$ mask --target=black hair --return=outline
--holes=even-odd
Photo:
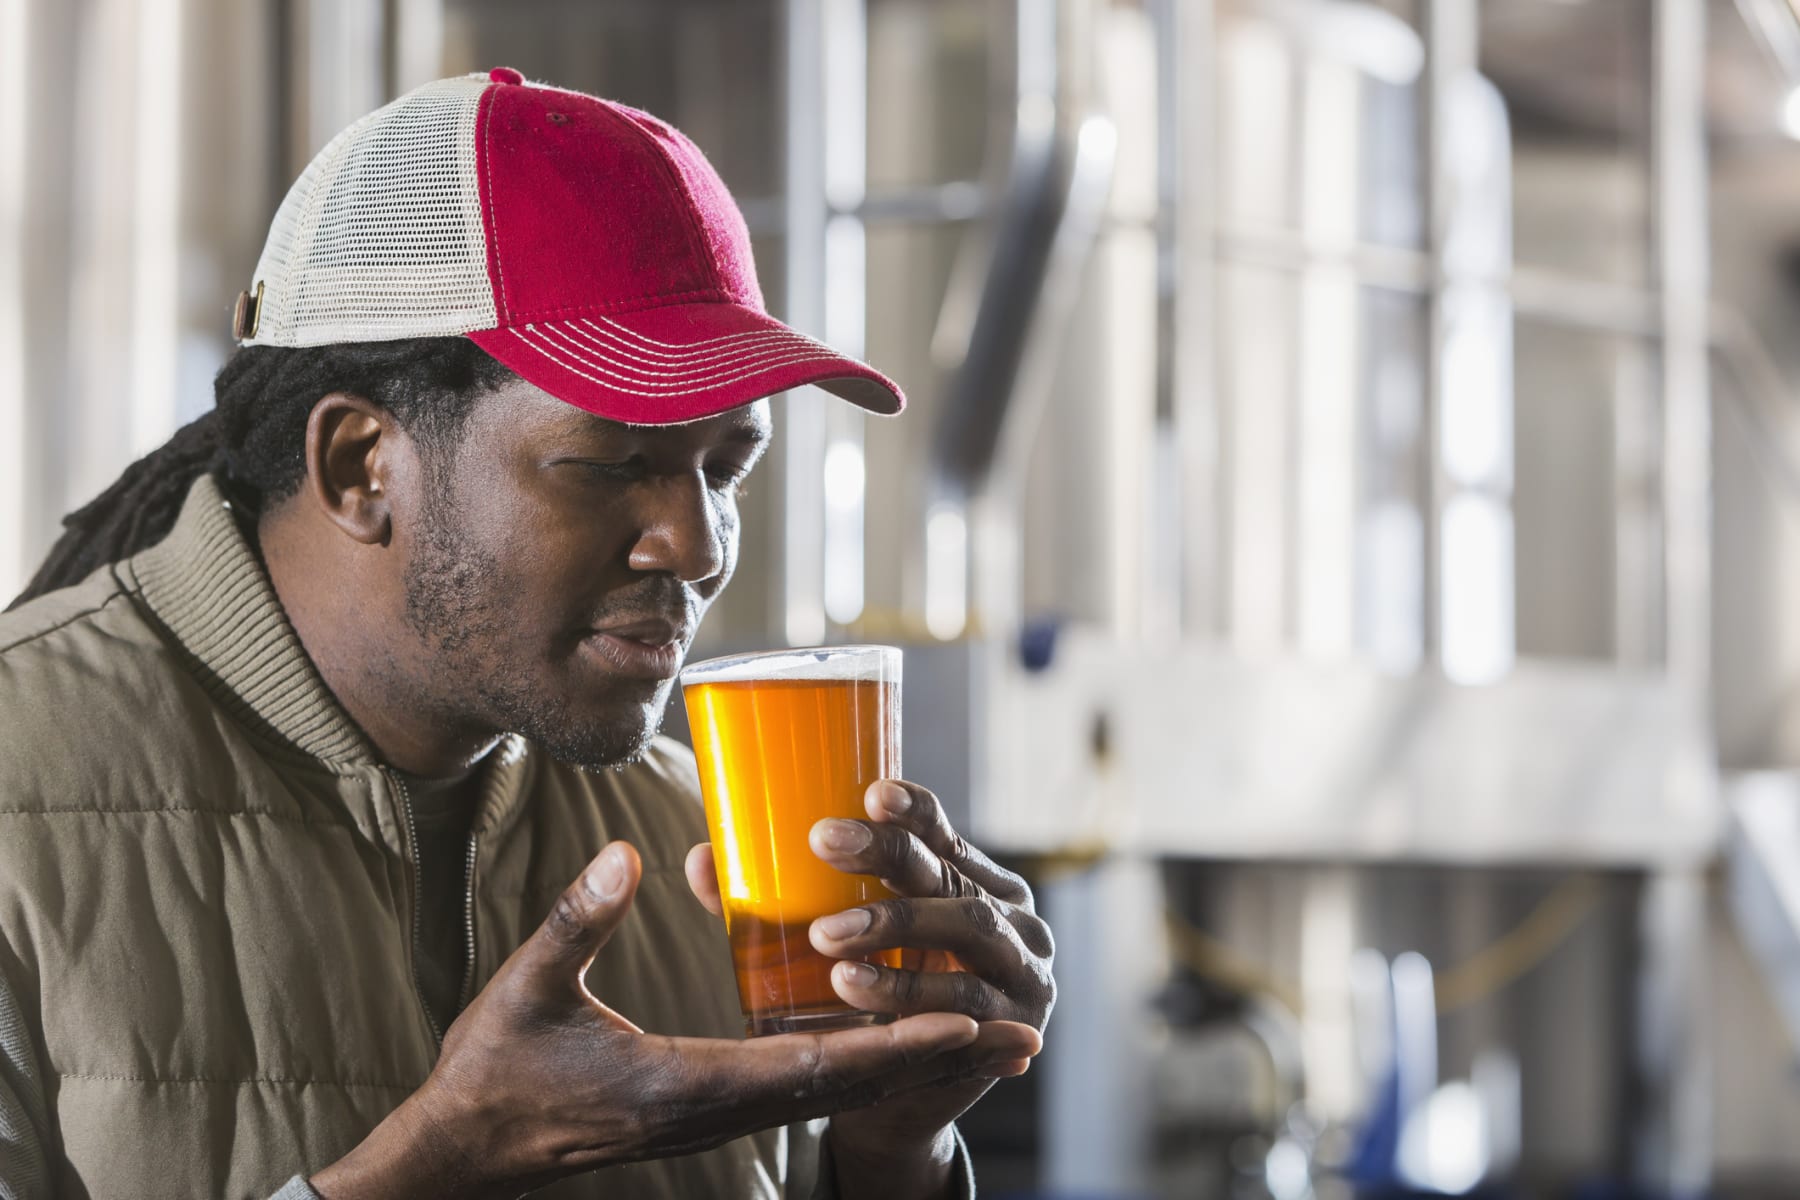
[[[215,408],[176,432],[166,444],[128,466],[118,480],[87,505],[63,518],[65,530],[11,608],[39,595],[77,583],[93,571],[156,544],[170,531],[193,482],[204,473],[219,475],[233,497],[257,513],[297,492],[305,476],[304,445],[307,422],[317,400],[336,391],[358,395],[392,412],[408,433],[435,451],[455,444],[477,399],[513,376],[467,337],[440,337],[296,348],[256,346],[239,349],[214,378]]]

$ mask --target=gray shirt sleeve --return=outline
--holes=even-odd
[[[959,1200],[976,1200],[976,1184],[972,1158],[958,1127],[955,1131],[957,1160],[953,1172],[951,1194]]]
[[[50,1200],[51,1193],[45,1148],[51,1136],[41,1075],[31,1035],[16,1000],[4,978],[0,976],[0,1200]]]
[[[951,1126],[957,1148],[948,1194],[956,1200],[976,1200],[975,1175],[971,1156],[958,1127]],[[836,1185],[836,1174],[828,1139],[820,1138],[816,1181],[810,1200],[841,1200],[840,1192]]]
[[[956,1162],[953,1168],[950,1195],[958,1200],[976,1200],[976,1191],[971,1157],[958,1129],[956,1135]],[[839,1193],[827,1143],[822,1138],[819,1143],[818,1171],[810,1200],[839,1200]],[[301,1176],[295,1175],[269,1200],[321,1200],[318,1195]]]

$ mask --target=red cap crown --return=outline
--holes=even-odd
[[[293,345],[465,333],[522,377],[573,404],[611,419],[650,424],[692,421],[801,384],[817,384],[875,412],[897,412],[905,402],[898,388],[878,372],[782,325],[765,313],[743,218],[720,179],[692,141],[648,113],[579,93],[527,84],[505,67],[489,75],[429,84],[358,122],[325,147],[283,202],[258,269],[258,302],[245,307],[238,336],[249,343]]]

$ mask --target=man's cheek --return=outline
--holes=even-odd
[[[723,566],[717,578],[716,584],[706,596],[707,604],[728,584],[735,573],[741,547],[740,528],[738,518],[734,507],[730,515],[729,522],[721,528]]]

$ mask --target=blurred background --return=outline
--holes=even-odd
[[[706,150],[746,211],[772,311],[899,378],[913,401],[902,420],[873,419],[807,392],[777,402],[778,447],[749,490],[744,564],[696,650],[867,639],[907,645],[907,773],[942,793],[966,830],[1030,875],[1058,935],[1061,1000],[1037,1069],[996,1089],[964,1122],[987,1196],[1316,1198],[1413,1194],[1569,1197],[1792,1196],[1800,1192],[1800,231],[1800,14],[1781,0],[0,0],[0,597],[19,588],[68,512],[210,403],[210,377],[229,352],[228,317],[286,185],[338,128],[425,79],[499,65],[652,109]]]

